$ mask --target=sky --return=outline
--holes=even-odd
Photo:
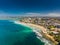
[[[19,15],[24,15],[22,16],[27,15],[44,15],[42,16],[47,15],[52,15],[50,16],[54,15],[52,16],[56,15],[60,16],[60,0],[0,0],[0,15],[14,15],[12,16]]]

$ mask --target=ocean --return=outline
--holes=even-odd
[[[18,24],[15,24],[13,21],[9,20],[0,20],[0,45],[44,45],[44,43],[36,37],[35,31],[34,33],[31,28]]]

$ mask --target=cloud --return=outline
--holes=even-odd
[[[52,17],[60,17],[60,13],[50,13],[44,14],[38,13],[28,12],[30,13],[25,13],[19,14],[21,13],[17,14],[7,13],[3,11],[0,11],[0,17],[3,16],[3,17],[6,16],[41,16],[45,17],[43,16],[47,17],[45,16]]]
[[[22,13],[17,14],[15,13],[16,14],[11,13],[3,12],[5,11],[0,11],[0,16],[39,16],[41,14],[39,13],[30,13],[32,12],[28,13],[24,13],[20,14]]]
[[[49,13],[45,14],[35,13],[26,13],[26,15],[34,16],[38,16],[49,17],[60,17],[60,13]]]
[[[0,12],[0,16],[16,16],[21,14],[14,14],[1,11]]]
[[[56,17],[60,17],[60,13],[48,13],[47,16]]]
[[[23,15],[30,16],[40,16],[40,13],[26,13]]]

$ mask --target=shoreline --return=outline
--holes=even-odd
[[[47,43],[45,42],[46,40],[48,43],[52,41],[55,43],[58,43],[54,41],[56,40],[52,39],[54,38],[52,37],[51,36],[47,34],[46,29],[42,26],[34,24],[21,22],[19,21],[15,21],[14,23],[20,24],[31,28],[32,30],[33,28],[33,32],[35,32],[38,36],[36,37],[40,39],[41,41],[40,37],[41,38],[43,38],[43,34],[46,39],[44,39],[45,41],[43,41],[42,39],[42,42]],[[56,45],[52,43],[53,44],[48,44],[51,45]],[[41,33],[42,31],[42,34],[39,33]],[[39,31],[40,31],[41,32],[39,32]],[[50,39],[51,39],[52,40],[50,40]],[[49,40],[49,41],[48,41],[48,40]]]

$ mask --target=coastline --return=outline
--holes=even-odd
[[[46,43],[45,45],[56,45],[50,41],[53,41],[53,42],[57,43],[57,42],[55,42],[54,38],[47,34],[47,32],[46,32],[46,28],[44,28],[43,26],[35,25],[35,24],[31,24],[31,23],[24,23],[24,22],[15,21],[14,23],[20,24],[31,28],[31,29],[33,29],[33,32],[35,32],[38,35],[37,38],[39,38],[42,42]],[[47,39],[44,39],[44,37]],[[45,36],[43,37],[43,35]],[[47,44],[50,43],[50,44]],[[42,33],[41,32],[42,32]],[[41,34],[40,34],[41,33]],[[43,38],[43,39],[42,38]],[[42,40],[41,39],[42,39]],[[51,39],[51,40],[50,40]],[[43,40],[44,40],[44,41]],[[49,40],[49,41],[48,41]]]

